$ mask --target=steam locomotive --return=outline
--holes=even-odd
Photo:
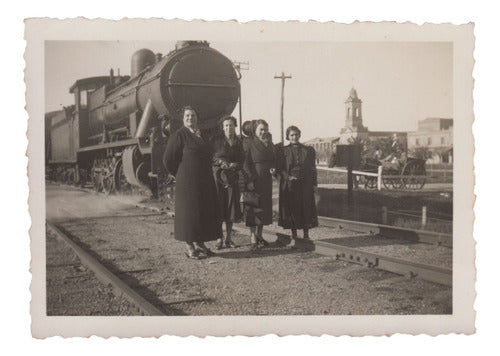
[[[168,175],[161,159],[169,136],[182,125],[181,110],[186,104],[194,107],[198,113],[199,126],[205,139],[211,137],[217,128],[217,122],[222,116],[232,113],[239,99],[240,91],[239,74],[229,59],[213,48],[205,41],[181,41],[176,43],[175,49],[166,55],[156,54],[147,49],[141,49],[131,56],[131,76],[115,76],[112,69],[109,76],[91,77],[77,80],[69,89],[75,99],[74,104],[58,111],[45,114],[46,154],[47,178],[77,184],[92,183],[95,190],[108,193],[129,189],[133,186],[149,189],[154,196],[158,196],[158,188]]]

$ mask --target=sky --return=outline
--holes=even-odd
[[[293,77],[285,82],[284,126],[295,125],[302,129],[302,141],[317,137],[337,136],[345,121],[345,102],[352,86],[356,89],[359,97],[363,102],[363,124],[372,131],[416,131],[418,121],[430,117],[453,117],[453,44],[447,42],[222,42],[209,44],[233,61],[249,62],[249,70],[242,71],[241,87],[243,120],[260,118],[268,120],[275,142],[280,138],[280,111],[281,81],[273,77],[282,72]],[[175,41],[47,41],[45,47],[45,95],[46,111],[57,110],[74,102],[67,89],[78,79],[93,76],[108,75],[111,67],[123,75],[130,75],[130,58],[137,49],[146,48],[165,54],[174,49]],[[238,118],[238,106],[233,113]]]

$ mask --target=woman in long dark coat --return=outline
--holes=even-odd
[[[254,123],[254,137],[246,142],[245,153],[244,171],[249,181],[247,185],[248,190],[254,190],[259,196],[259,206],[255,208],[246,210],[245,219],[246,225],[250,227],[252,249],[257,248],[259,244],[266,246],[268,243],[263,239],[262,234],[263,225],[271,224],[273,215],[272,206],[272,176],[276,174],[275,163],[275,153],[270,134],[269,135],[267,122],[263,120],[256,120]]]
[[[168,171],[176,177],[175,196],[175,222],[174,233],[177,240],[186,242],[188,251],[187,256],[196,260],[201,257],[200,253],[210,256],[212,252],[205,246],[204,242],[218,239],[222,237],[221,220],[218,207],[218,202],[212,172],[211,149],[209,144],[201,136],[197,123],[197,113],[192,107],[184,107],[183,112],[183,120],[184,126],[175,132],[169,139],[165,154],[165,164]]]
[[[278,224],[284,228],[292,230],[292,237],[291,244],[294,245],[297,234],[297,229],[303,229],[304,233],[304,238],[309,238],[309,229],[318,226],[317,214],[314,194],[317,187],[317,174],[315,160],[315,153],[314,148],[302,145],[299,141],[301,132],[296,126],[290,126],[286,132],[286,136],[290,143],[282,149],[279,159],[278,168],[281,177],[280,182],[279,211],[279,217]]]
[[[217,249],[222,249],[223,246],[232,248],[236,247],[231,239],[231,235],[233,222],[238,222],[242,220],[242,214],[240,204],[239,174],[243,166],[244,157],[244,153],[241,140],[236,135],[235,129],[237,122],[235,118],[231,116],[226,116],[220,120],[223,133],[215,138],[212,143],[213,153],[212,165],[218,200],[221,216],[226,225],[226,235],[224,241],[222,238],[217,241]]]

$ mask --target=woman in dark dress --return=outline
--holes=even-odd
[[[259,207],[245,210],[245,221],[247,226],[250,226],[252,249],[256,249],[260,245],[265,246],[269,244],[263,239],[262,234],[263,225],[271,224],[273,215],[272,208],[272,176],[276,174],[275,163],[275,153],[270,134],[269,135],[267,122],[263,120],[256,120],[254,123],[254,137],[247,141],[245,153],[244,170],[248,179],[247,190],[254,191],[259,195]]]
[[[225,247],[235,248],[236,246],[231,239],[231,235],[233,222],[238,222],[242,220],[242,214],[240,204],[239,173],[242,169],[244,158],[244,153],[241,141],[236,135],[235,129],[237,122],[235,118],[231,116],[227,116],[220,119],[223,134],[214,138],[212,143],[213,153],[212,165],[218,200],[219,208],[222,219],[226,225],[226,235],[224,241],[222,238],[217,240],[217,249],[221,249]]]
[[[297,229],[303,229],[305,239],[309,238],[309,229],[318,226],[317,212],[314,195],[317,188],[317,177],[314,148],[302,145],[299,141],[301,132],[296,126],[290,126],[286,132],[286,137],[291,143],[283,148],[279,157],[278,170],[280,174],[279,217],[278,224],[284,228],[292,230],[292,237],[291,244],[294,245],[297,234]]]
[[[212,173],[211,149],[209,144],[203,139],[197,125],[198,117],[196,111],[191,107],[184,107],[183,112],[183,120],[184,126],[175,132],[169,139],[165,154],[165,164],[168,171],[176,177],[175,196],[175,222],[174,233],[177,240],[186,242],[188,251],[187,256],[194,259],[199,259],[203,254],[209,256],[213,254],[205,245],[205,241],[217,240],[222,237],[221,223],[215,186]]]

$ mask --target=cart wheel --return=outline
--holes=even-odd
[[[373,177],[364,177],[365,181],[365,188],[368,189],[373,189],[377,187],[377,178]]]
[[[405,186],[402,178],[393,178],[392,181],[392,185],[394,189],[404,189]]]
[[[392,184],[393,178],[384,178],[382,175],[382,182],[385,188],[389,190],[393,188],[393,182]]]
[[[415,190],[422,189],[425,184],[426,180],[425,176],[426,174],[425,166],[425,162],[414,160],[416,161],[411,161],[407,163],[403,169],[402,175],[402,179],[403,183],[406,188]]]

